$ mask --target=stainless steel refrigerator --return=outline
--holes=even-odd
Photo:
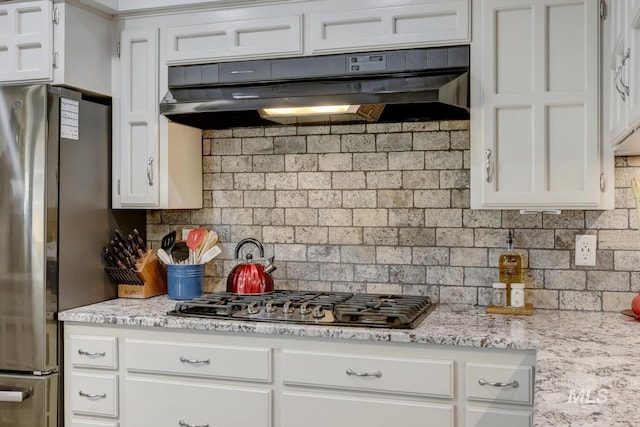
[[[110,106],[84,99],[81,93],[66,88],[38,85],[0,86],[0,427],[54,427],[61,418],[61,333],[56,319],[58,311],[116,297],[116,290],[105,275],[100,256],[103,243],[107,242],[114,223],[110,207]]]

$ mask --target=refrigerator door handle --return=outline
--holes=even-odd
[[[33,393],[33,389],[4,389],[0,387],[0,402],[22,402],[31,397]]]

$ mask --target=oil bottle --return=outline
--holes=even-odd
[[[499,256],[499,281],[506,284],[507,306],[511,305],[510,297],[511,291],[511,283],[522,283],[522,257],[514,251],[513,233],[510,229],[507,239],[507,251]]]

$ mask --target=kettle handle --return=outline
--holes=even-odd
[[[262,244],[257,240],[253,238],[245,238],[238,243],[235,248],[234,254],[234,258],[238,259],[239,257],[239,253],[242,246],[247,243],[251,243],[257,246],[259,250],[260,257],[263,258],[264,256],[264,250]]]

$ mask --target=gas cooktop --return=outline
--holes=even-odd
[[[344,292],[328,292],[279,290],[268,294],[252,295],[241,295],[224,292],[208,294],[198,298],[177,302],[174,309],[168,315],[237,320],[344,326],[414,329],[434,307],[429,297],[421,296],[378,294],[356,294]]]

